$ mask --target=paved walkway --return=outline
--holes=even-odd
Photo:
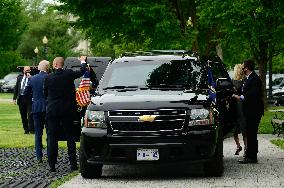
[[[281,138],[271,135],[258,135],[259,143],[259,164],[238,164],[237,160],[242,158],[243,153],[239,156],[234,156],[235,146],[233,138],[229,138],[224,141],[224,164],[225,168],[223,176],[218,178],[201,177],[202,171],[201,165],[179,166],[141,166],[137,165],[131,166],[104,166],[103,171],[103,178],[91,180],[84,179],[79,175],[75,177],[61,186],[62,188],[83,187],[105,187],[110,188],[123,187],[127,187],[131,188],[136,187],[161,187],[165,188],[188,187],[238,187],[253,188],[257,187],[261,188],[276,187],[274,188],[284,187],[284,150],[280,149],[276,146],[270,143],[270,140],[274,138]]]
[[[13,100],[11,99],[1,99],[0,97],[0,102],[13,102]]]

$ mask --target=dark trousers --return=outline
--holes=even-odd
[[[33,119],[31,114],[32,106],[32,102],[30,98],[23,96],[19,96],[18,100],[18,104],[21,117],[23,127],[25,131],[34,131]]]
[[[56,117],[47,117],[47,138],[48,156],[48,160],[50,167],[54,167],[57,162],[58,150],[58,139],[60,135],[58,135],[59,130],[61,125],[63,129],[66,137],[68,150],[68,155],[71,166],[77,166],[76,148],[75,137],[72,132],[72,116],[62,117],[54,116]]]
[[[247,149],[246,153],[247,157],[253,159],[257,159],[258,148],[258,144],[257,135],[259,125],[261,118],[261,116],[256,116],[254,117],[247,117],[246,120],[247,125],[246,129],[247,143]]]
[[[38,160],[41,160],[43,156],[42,150],[43,146],[42,143],[42,139],[43,131],[45,123],[45,112],[41,112],[37,113],[33,113],[34,126],[35,130],[35,144],[36,156]]]

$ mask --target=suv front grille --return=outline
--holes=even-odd
[[[184,125],[186,114],[186,110],[174,109],[160,109],[156,110],[125,110],[109,111],[109,118],[112,130],[115,132],[151,132],[172,131],[178,131],[182,130]],[[150,122],[146,120],[147,121],[141,121],[141,116],[150,116],[148,115],[155,116],[154,120]]]

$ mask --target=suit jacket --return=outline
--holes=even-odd
[[[74,71],[70,69],[64,70],[62,69],[58,69],[53,73],[47,76],[44,81],[44,94],[47,100],[46,112],[46,116],[48,117],[61,116],[66,116],[73,117],[75,114],[77,110],[77,105],[76,100],[74,80],[82,76],[86,70],[86,63],[82,63],[80,71]]]
[[[17,104],[19,104],[19,99],[18,101],[21,91],[21,83],[24,76],[23,74],[20,74],[17,78],[16,84],[14,90],[13,100],[17,100]],[[27,95],[23,95],[25,96],[24,99],[29,100],[31,103],[32,97],[32,95],[30,94],[25,94]],[[28,82],[30,79],[31,78],[28,78]]]
[[[26,88],[25,89],[25,95],[32,95],[32,113],[46,112],[46,101],[43,92],[43,82],[48,73],[45,72],[41,72],[37,74],[30,79]]]
[[[245,79],[243,89],[244,102],[243,100],[244,115],[247,117],[259,117],[263,115],[264,113],[264,107],[262,91],[262,83],[258,75],[254,72],[252,72],[248,79]]]

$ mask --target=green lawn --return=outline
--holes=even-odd
[[[18,106],[11,103],[5,102],[1,102],[0,105],[0,127],[1,125],[0,132],[0,148],[4,148],[33,147],[34,143],[34,135],[30,134],[29,135],[25,135],[22,127],[21,120],[18,108]]]
[[[283,149],[284,149],[284,140],[282,139],[277,139],[275,140],[271,140],[272,143]]]
[[[13,98],[13,94],[11,93],[0,93],[0,99],[12,99]]]
[[[271,112],[268,110],[283,109],[284,109],[284,107],[270,107],[265,113],[265,114],[262,118],[260,123],[259,130],[258,132],[262,134],[271,134],[273,131],[273,129],[271,125],[271,118],[274,116],[275,112]]]
[[[30,147],[34,147],[34,134],[24,134],[24,131],[21,122],[18,106],[8,102],[0,102],[0,148],[19,148]],[[46,147],[46,137],[45,130],[44,128],[43,141],[43,146]],[[63,142],[59,142],[59,147],[66,148],[66,142],[62,141]]]

